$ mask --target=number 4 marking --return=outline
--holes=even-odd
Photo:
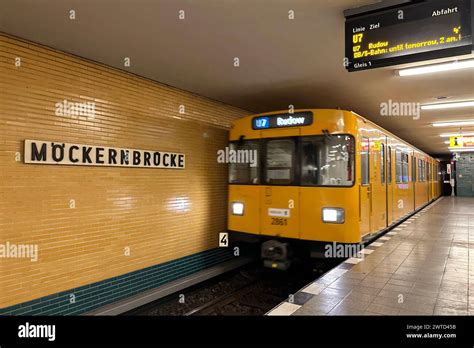
[[[224,233],[219,233],[219,247],[228,247],[228,233],[226,232],[222,232]]]

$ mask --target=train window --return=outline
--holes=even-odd
[[[418,161],[418,171],[420,174],[418,180],[420,183],[422,180],[422,161],[420,158]]]
[[[288,185],[294,183],[295,169],[295,141],[292,139],[276,139],[267,141],[266,146],[265,184]]]
[[[403,182],[402,173],[402,155],[400,151],[396,150],[395,152],[396,168],[396,181],[397,183],[401,183]]]
[[[251,140],[238,142],[231,142],[229,146],[229,183],[234,184],[260,184],[259,175],[260,172],[259,165],[260,148],[259,141]],[[236,160],[231,160],[231,155],[233,154]]]
[[[387,161],[387,180],[390,185],[392,182],[392,150],[390,146],[388,146]]]
[[[425,181],[425,176],[424,165],[424,161],[420,159],[418,163],[419,173],[419,181],[421,182]]]
[[[370,182],[370,161],[369,156],[370,146],[370,142],[368,138],[362,138],[361,151],[361,184],[364,185],[368,185]]]
[[[380,150],[381,158],[381,183],[384,184],[385,184],[385,144],[381,144]]]
[[[415,156],[413,156],[412,159],[412,181],[415,182],[416,182],[417,174],[416,167],[417,169],[417,160]]]
[[[408,165],[408,154],[404,153],[402,153],[402,175],[403,183],[407,183],[409,182]]]
[[[302,137],[300,141],[301,165],[301,185],[320,186],[352,186],[354,175],[354,138],[347,135],[325,135],[323,136],[316,136]]]

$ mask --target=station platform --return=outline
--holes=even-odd
[[[294,295],[292,303],[285,301],[266,314],[269,315],[474,315],[474,198],[443,197],[425,208],[369,245],[355,258],[350,258],[302,289]]]

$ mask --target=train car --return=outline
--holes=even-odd
[[[229,168],[228,210],[228,229],[233,241],[262,242],[261,250],[265,265],[275,268],[287,269],[290,264],[294,252],[307,252],[310,257],[328,257],[327,251],[340,245],[360,245],[365,241],[385,231],[393,225],[439,197],[441,192],[438,161],[370,121],[351,111],[327,109],[307,109],[291,111],[279,111],[248,116],[234,122],[230,134],[229,152],[233,155]]]

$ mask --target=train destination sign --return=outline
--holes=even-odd
[[[252,118],[252,128],[255,130],[261,129],[278,128],[290,127],[311,125],[313,122],[313,116],[312,112],[294,112],[296,113],[276,114],[277,115],[259,116]]]
[[[142,150],[110,147],[85,145],[33,140],[25,140],[24,149],[24,162],[30,164],[70,165],[79,166],[102,166],[125,167],[152,168],[175,169],[185,169],[185,155],[180,153]]]
[[[346,18],[345,31],[345,46],[346,68],[350,71],[354,71],[426,60],[466,54],[470,54],[472,50],[471,0],[438,0],[418,3],[370,14],[350,17]]]

